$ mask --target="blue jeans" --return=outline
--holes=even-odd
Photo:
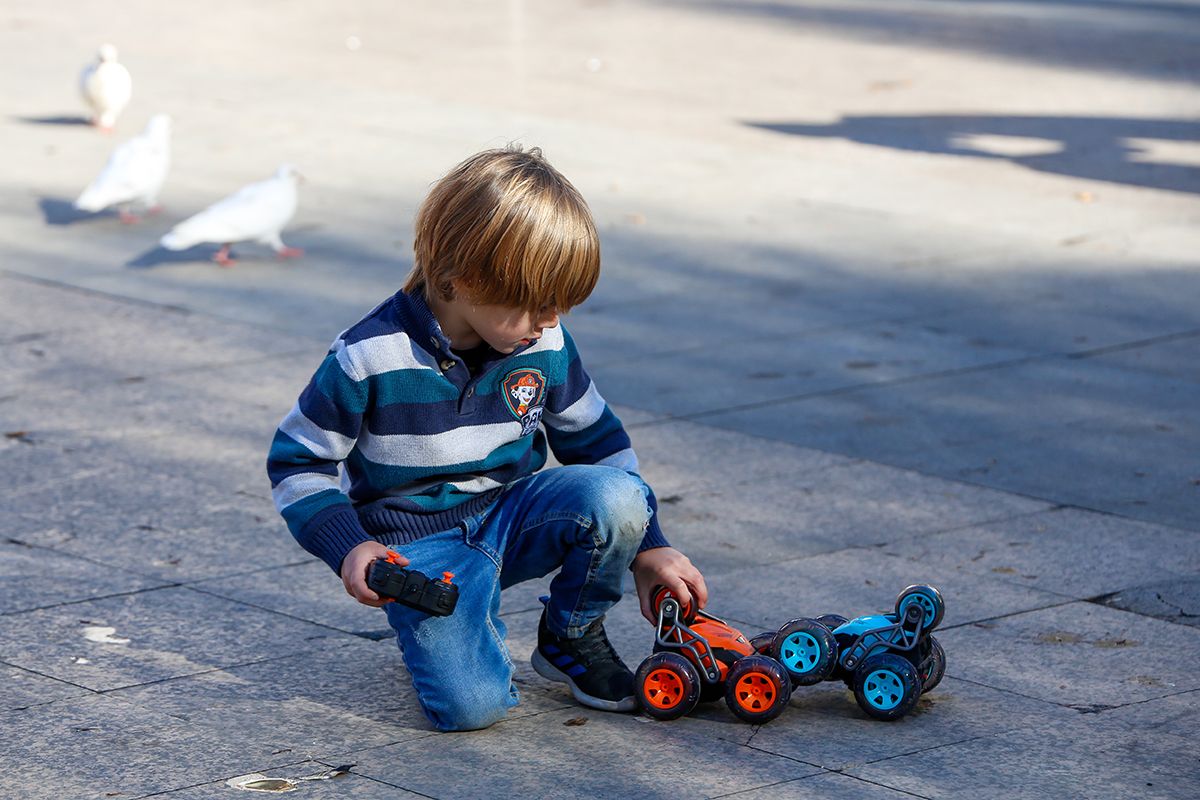
[[[460,594],[455,612],[447,617],[433,617],[394,602],[384,606],[424,713],[436,728],[443,731],[482,729],[501,719],[520,700],[512,679],[514,664],[505,642],[506,626],[499,616],[501,589],[560,570],[551,583],[546,625],[556,634],[574,639],[621,598],[623,577],[640,547],[650,515],[645,484],[637,477],[617,468],[593,465],[575,465],[542,471],[511,484],[489,508],[462,521],[458,526],[395,548],[411,561],[411,566],[432,577],[451,571]]]

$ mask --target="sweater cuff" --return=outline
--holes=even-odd
[[[646,550],[670,546],[662,532],[659,521],[657,499],[652,489],[647,492],[647,500],[651,513],[643,539],[638,549],[639,554]]]
[[[671,546],[663,534],[657,520],[657,514],[651,518],[643,539],[639,546],[638,553],[651,549]]]
[[[348,553],[357,545],[372,538],[361,526],[356,511],[348,504],[338,504],[322,511],[315,516],[294,535],[297,541],[305,550],[321,559],[339,576],[342,562]]]

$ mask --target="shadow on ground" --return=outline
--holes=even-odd
[[[88,118],[78,115],[49,115],[47,116],[18,116],[13,118],[19,121],[28,124],[46,125],[67,126],[90,126],[91,122]]]
[[[1193,42],[1200,25],[1200,10],[1193,4],[1164,2],[1139,3],[1126,0],[1053,0],[1049,2],[983,3],[954,0],[900,0],[884,2],[845,2],[841,0],[748,0],[699,0],[685,3],[667,0],[672,8],[764,19],[770,23],[843,32],[871,41],[939,47],[1070,67],[1179,80],[1193,79],[1200,71],[1200,54]]]
[[[82,222],[117,219],[118,215],[114,210],[106,210],[95,213],[80,210],[75,208],[73,202],[60,198],[46,197],[39,200],[38,205],[47,225],[58,226],[67,226]]]
[[[1200,194],[1200,165],[1172,162],[1171,145],[1185,144],[1200,150],[1200,120],[1139,118],[970,115],[884,116],[846,116],[839,122],[827,125],[786,122],[748,121],[749,126],[788,135],[823,138],[841,138],[860,143],[908,151],[1002,159],[1037,171],[1143,187]],[[1155,152],[1166,144],[1166,153]]]

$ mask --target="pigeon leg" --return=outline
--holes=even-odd
[[[131,225],[140,222],[141,218],[137,215],[125,209],[119,209],[119,219],[122,224]]]
[[[154,204],[147,209],[145,213],[149,216],[155,216],[159,214],[163,211],[163,207],[158,204]]]
[[[223,267],[232,267],[237,261],[230,256],[230,245],[225,243],[213,257],[213,261]]]
[[[304,250],[300,248],[290,247],[285,246],[276,251],[277,255],[281,260],[286,259],[303,257],[304,253]]]

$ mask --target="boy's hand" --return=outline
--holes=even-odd
[[[707,589],[703,576],[684,554],[670,547],[661,547],[643,551],[636,556],[632,563],[635,583],[643,616],[654,625],[658,622],[651,607],[651,594],[656,586],[665,586],[682,603],[694,602],[695,608],[703,608],[707,602]]]
[[[353,548],[343,561],[341,569],[341,576],[346,592],[360,603],[373,607],[379,607],[394,601],[390,598],[383,598],[367,586],[367,574],[371,563],[378,558],[386,558],[391,551],[379,542],[371,540],[361,543]],[[410,563],[408,559],[398,555],[397,564],[405,567]]]

